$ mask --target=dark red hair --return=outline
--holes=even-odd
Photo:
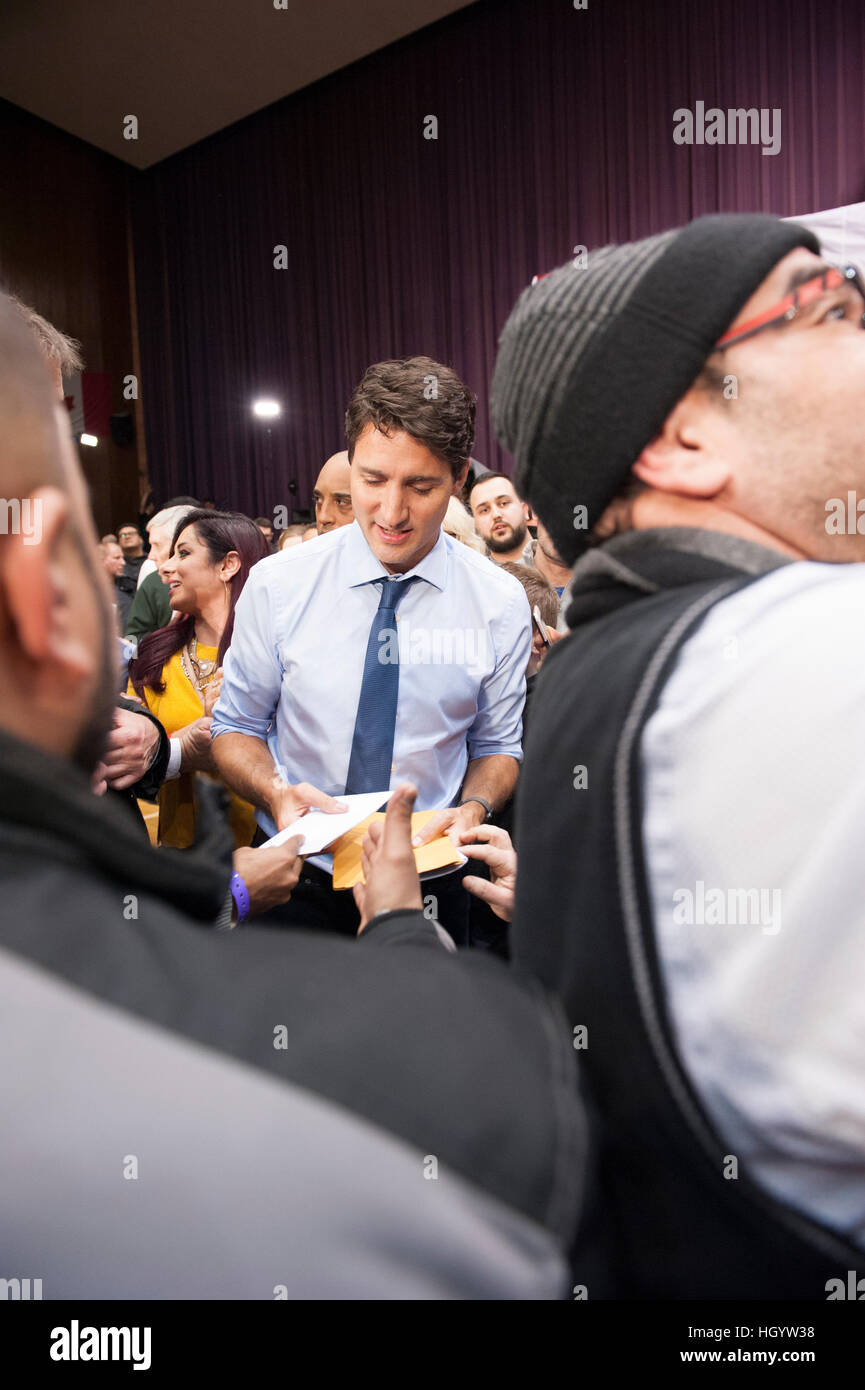
[[[237,552],[241,565],[229,581],[229,611],[218,648],[217,663],[221,665],[231,641],[236,604],[253,565],[271,553],[263,534],[251,519],[243,514],[197,509],[188,513],[177,525],[169,554],[173,556],[180,534],[192,525],[198,539],[207,549],[215,568],[229,552]],[[143,699],[145,686],[160,694],[166,690],[162,672],[169,659],[190,641],[194,634],[194,616],[184,615],[167,626],[146,635],[140,641],[136,655],[129,663],[129,676],[136,693]]]

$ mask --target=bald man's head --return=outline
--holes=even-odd
[[[347,451],[341,451],[331,456],[321,468],[313,493],[317,533],[321,534],[351,523],[354,519],[350,491],[350,465]]]
[[[97,544],[84,483],[70,435],[69,420],[36,336],[8,296],[0,294],[0,629],[0,727],[26,741],[70,759],[88,773],[97,761],[112,723],[114,660],[107,579],[97,560]],[[38,526],[23,527],[23,518],[38,519]]]

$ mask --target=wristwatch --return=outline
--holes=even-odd
[[[491,821],[493,814],[493,809],[490,803],[485,799],[479,796],[470,796],[459,803],[460,807],[468,803],[473,801],[481,804],[485,812],[484,823]]]

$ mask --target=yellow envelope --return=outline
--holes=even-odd
[[[348,889],[358,882],[364,881],[361,865],[361,848],[368,828],[372,821],[385,821],[384,812],[376,812],[335,841],[332,847],[333,857],[333,886],[335,890]],[[463,857],[447,835],[442,834],[427,844],[414,849],[415,862],[419,873],[460,864]],[[411,831],[413,837],[438,811],[429,810],[413,813]]]

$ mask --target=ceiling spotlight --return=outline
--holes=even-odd
[[[80,437],[80,443],[83,445],[93,447],[97,446],[99,441],[97,437],[88,433],[82,433]]]
[[[272,399],[258,399],[253,404],[252,409],[255,416],[262,419],[271,419],[281,415],[281,407],[279,403]]]

